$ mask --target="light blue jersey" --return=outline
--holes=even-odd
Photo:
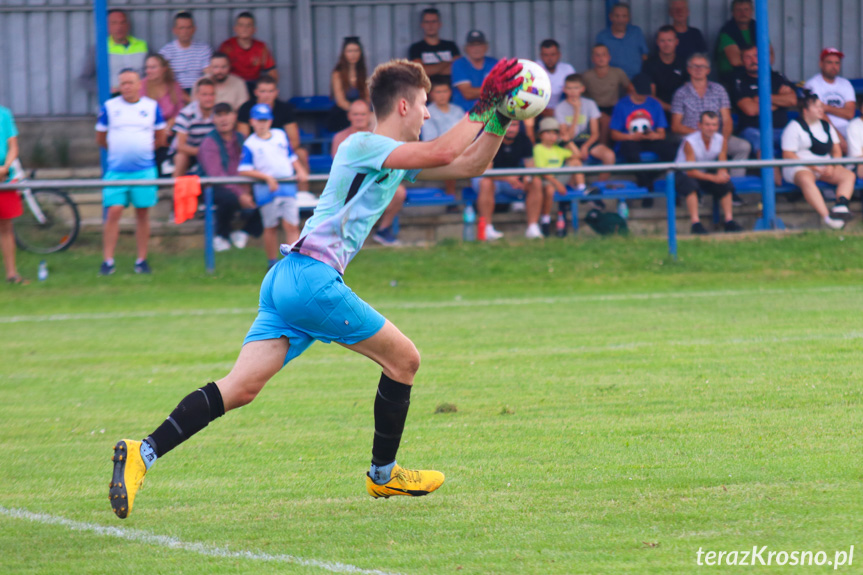
[[[366,132],[359,132],[348,137],[339,147],[334,160],[328,181],[313,215],[306,222],[298,242],[292,246],[283,244],[280,251],[286,256],[292,249],[329,265],[343,275],[348,264],[360,249],[377,221],[386,209],[403,179],[414,181],[420,170],[384,169],[383,164],[389,155],[403,143],[384,136]]]

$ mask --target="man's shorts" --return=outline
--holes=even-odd
[[[494,194],[503,194],[515,198],[522,198],[526,194],[526,190],[518,190],[513,187],[509,181],[500,179],[494,179]],[[478,193],[480,188],[480,181],[484,178],[476,177],[471,180],[473,189]]]
[[[316,340],[326,343],[335,342],[348,345],[354,344],[369,338],[377,333],[385,324],[384,317],[356,295],[344,282],[342,277],[334,268],[315,259],[298,253],[291,253],[278,262],[266,275],[261,286],[258,314],[244,341],[244,345],[250,342],[287,337],[291,346],[284,360],[285,364],[300,355]]]
[[[0,192],[0,220],[7,220],[19,217],[23,214],[23,208],[19,193],[15,190],[5,190]]]
[[[264,228],[272,228],[278,226],[280,219],[294,226],[299,226],[299,209],[296,197],[287,197],[277,196],[273,200],[259,208],[261,216],[262,222]]]
[[[157,186],[121,186],[117,187],[103,187],[103,207],[119,206],[128,207],[130,204],[136,208],[148,208],[157,204]],[[158,175],[156,167],[143,170],[128,172],[107,171],[102,178],[107,181],[116,180],[147,179],[156,179]]]

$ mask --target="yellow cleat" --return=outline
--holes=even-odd
[[[114,454],[111,459],[114,463],[112,480],[109,486],[109,497],[113,511],[121,519],[126,518],[132,509],[135,496],[143,484],[144,476],[147,470],[144,462],[140,454],[141,441],[127,440],[118,441],[114,448]]]
[[[381,497],[386,498],[393,496],[424,496],[438,489],[443,483],[445,478],[443,474],[437,471],[429,470],[411,470],[395,465],[392,471],[390,481],[383,485],[376,484],[367,473],[366,484],[367,492],[373,497],[377,498]]]

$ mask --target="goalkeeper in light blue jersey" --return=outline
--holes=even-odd
[[[235,365],[228,375],[187,395],[163,423],[142,441],[123,439],[114,446],[114,468],[109,494],[114,512],[121,518],[128,516],[146,472],[155,461],[226,412],[250,403],[267,383],[286,363],[300,355],[314,340],[337,343],[376,362],[383,368],[374,401],[374,430],[371,465],[365,479],[367,493],[376,498],[397,495],[422,496],[439,488],[445,477],[438,471],[404,469],[395,462],[404,427],[414,378],[421,360],[413,342],[344,284],[343,275],[348,264],[361,247],[403,179],[450,180],[479,176],[496,155],[509,120],[497,110],[498,104],[521,83],[520,66],[515,59],[500,61],[486,78],[478,102],[460,122],[436,140],[419,142],[422,125],[430,117],[425,105],[431,84],[421,65],[399,59],[378,66],[370,80],[370,93],[378,125],[373,133],[354,133],[338,149],[328,182],[312,217],[307,221],[297,242],[280,248],[284,256],[267,274],[261,286],[258,314],[249,331]]]

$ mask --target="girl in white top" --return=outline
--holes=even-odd
[[[857,177],[849,170],[839,165],[815,166],[786,166],[782,171],[785,180],[793,183],[801,189],[806,200],[816,211],[829,228],[840,229],[845,226],[845,221],[852,218],[848,206]],[[790,122],[782,133],[781,146],[784,159],[795,159],[838,158],[842,157],[839,136],[834,128],[825,119],[824,105],[813,93],[801,100],[801,114],[799,118]],[[836,187],[836,205],[829,211],[815,180],[821,180]]]

